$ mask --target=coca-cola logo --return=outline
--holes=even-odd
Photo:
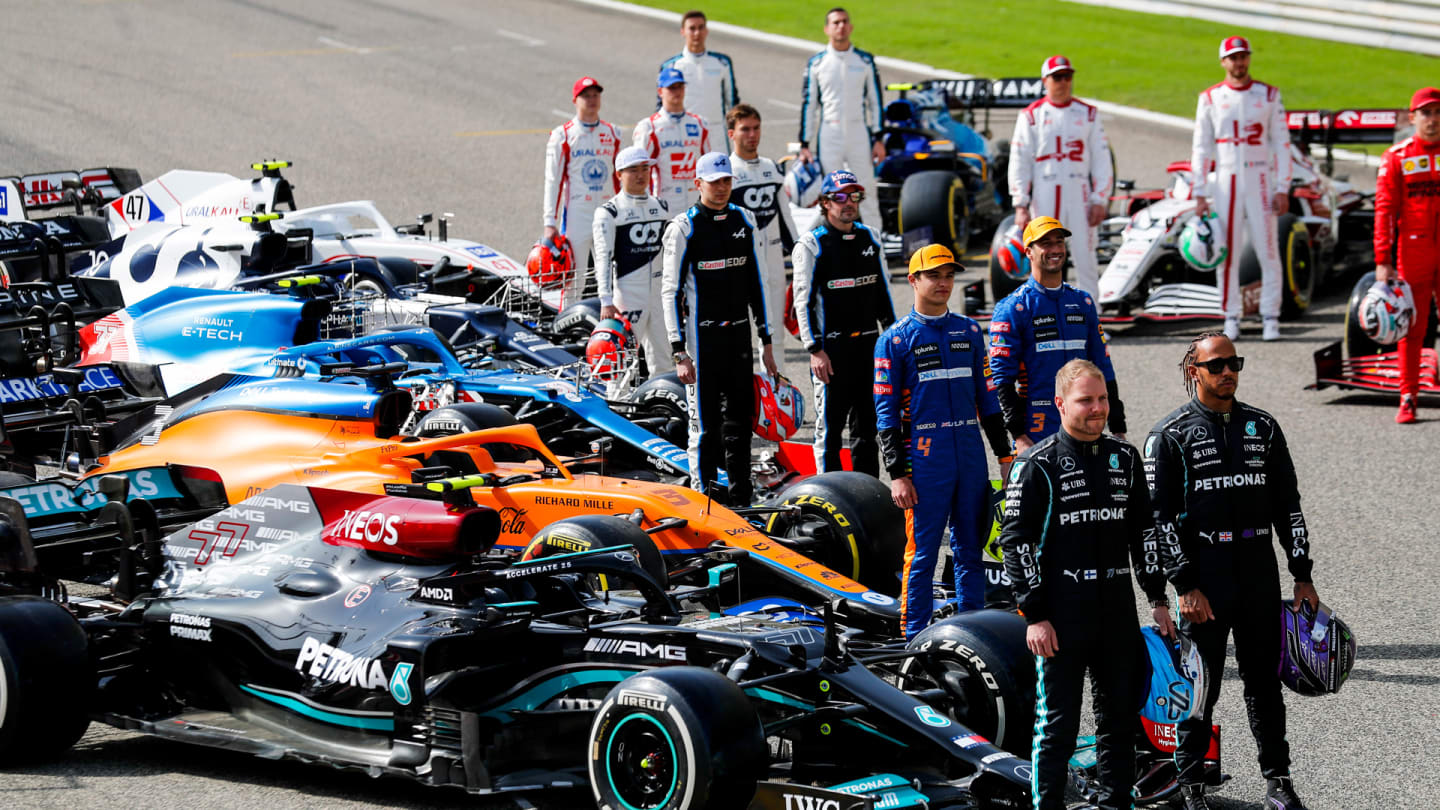
[[[528,511],[516,507],[506,506],[499,511],[500,525],[500,532],[508,534],[525,534],[525,516]]]

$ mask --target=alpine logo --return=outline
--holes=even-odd
[[[684,647],[664,644],[651,644],[635,640],[606,638],[592,638],[585,644],[584,651],[610,655],[626,655],[638,657],[682,662],[686,660],[686,651]]]

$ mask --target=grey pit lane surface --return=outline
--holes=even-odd
[[[287,158],[301,205],[368,197],[397,224],[421,212],[455,212],[452,233],[486,242],[521,260],[539,233],[544,133],[569,115],[568,90],[578,76],[593,74],[607,87],[603,116],[627,129],[653,109],[655,67],[680,48],[675,25],[562,2],[336,2],[14,2],[4,3],[11,71],[0,91],[0,174],[108,165],[137,167],[147,180],[176,167],[246,174],[253,159]],[[1440,798],[1437,768],[1440,623],[1435,614],[1434,459],[1440,424],[1425,407],[1417,426],[1395,427],[1390,397],[1300,390],[1312,375],[1311,352],[1341,335],[1344,290],[1335,289],[1277,344],[1261,344],[1254,324],[1238,349],[1248,358],[1240,396],[1281,419],[1295,456],[1314,540],[1318,591],[1351,624],[1361,643],[1355,673],[1339,697],[1288,700],[1297,786],[1312,808],[1432,808]],[[52,765],[0,769],[0,803],[13,807],[194,806],[249,808],[288,806],[474,806],[463,794],[310,766],[180,746],[96,725],[71,755]],[[1115,328],[1111,345],[1135,440],[1184,399],[1175,365],[1196,325]],[[710,45],[735,57],[740,90],[766,117],[763,153],[777,158],[794,135],[804,53],[715,33]],[[1188,156],[1189,133],[1112,117],[1106,121],[1121,175],[1148,187],[1164,182],[1163,165]],[[1233,663],[1216,716],[1225,728],[1225,768],[1237,778],[1215,798],[1219,807],[1255,807],[1262,793]],[[808,396],[804,352],[787,338],[784,365]],[[900,270],[893,288],[898,310],[911,300]],[[1367,187],[1374,172],[1340,164]],[[1012,117],[994,117],[995,134],[1008,135]],[[865,19],[856,19],[856,42],[864,47]],[[920,78],[885,70],[885,81]]]

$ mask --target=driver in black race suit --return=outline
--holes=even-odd
[[[1139,453],[1129,443],[1103,434],[1110,409],[1104,375],[1093,362],[1076,358],[1062,366],[1054,378],[1055,401],[1060,414],[1061,429],[1019,455],[1010,469],[1001,537],[1005,566],[1027,627],[1027,646],[1036,657],[1038,682],[1031,790],[1035,809],[1064,810],[1069,765],[1079,730],[1085,672],[1090,671],[1095,704],[1101,808],[1130,808],[1134,771],[1134,728],[1142,681],[1135,649],[1141,637],[1131,582],[1131,568],[1154,607],[1153,617],[1167,636],[1174,633],[1165,598],[1164,555],[1158,546]]]
[[[1163,547],[1178,547],[1179,554],[1167,563],[1167,573],[1179,596],[1182,629],[1198,647],[1206,669],[1208,687],[1202,716],[1179,723],[1176,761],[1186,810],[1208,808],[1203,793],[1203,759],[1209,744],[1213,709],[1220,691],[1228,638],[1232,632],[1249,722],[1258,745],[1260,767],[1268,782],[1265,806],[1277,810],[1304,810],[1291,782],[1285,711],[1278,672],[1283,632],[1277,610],[1280,583],[1273,542],[1278,539],[1294,583],[1293,592],[1296,608],[1302,599],[1317,607],[1320,601],[1311,579],[1310,539],[1300,504],[1295,471],[1283,432],[1273,416],[1234,399],[1244,361],[1224,334],[1204,333],[1193,341],[1180,366],[1192,400],[1160,421],[1143,445],[1155,519]]]

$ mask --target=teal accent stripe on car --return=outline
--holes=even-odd
[[[240,689],[263,700],[312,719],[331,724],[371,731],[394,731],[393,717],[357,716],[310,705],[297,698],[283,694],[273,694],[242,684]]]

